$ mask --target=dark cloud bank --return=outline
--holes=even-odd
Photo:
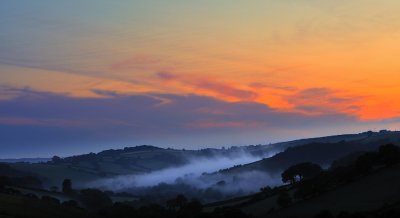
[[[298,129],[306,130],[316,129],[329,123],[330,129],[334,126],[357,122],[356,118],[343,114],[332,113],[310,116],[299,113],[278,111],[263,104],[248,102],[229,103],[209,97],[194,95],[151,94],[135,95],[124,95],[105,91],[93,90],[104,98],[79,98],[66,95],[35,91],[30,89],[2,88],[1,92],[5,95],[15,96],[7,100],[0,100],[0,135],[2,139],[0,145],[5,150],[5,155],[20,154],[24,151],[40,151],[45,154],[49,154],[58,152],[67,154],[72,150],[80,148],[85,144],[87,149],[81,152],[93,151],[114,146],[121,147],[125,146],[127,142],[134,143],[154,143],[161,146],[172,145],[177,142],[193,147],[223,145],[236,145],[235,142],[251,143],[257,141],[264,142],[270,138],[277,140],[284,139],[285,132]]]

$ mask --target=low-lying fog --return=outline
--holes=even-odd
[[[220,173],[219,170],[230,168],[237,165],[241,165],[254,162],[266,157],[272,156],[274,154],[269,154],[262,157],[258,156],[254,156],[244,152],[239,152],[235,155],[223,156],[219,155],[208,158],[193,158],[185,165],[177,167],[161,170],[139,175],[126,175],[113,178],[98,180],[87,186],[100,188],[106,190],[132,192],[133,194],[152,195],[162,195],[187,194],[193,197],[201,199],[205,201],[218,200],[226,198],[250,193],[258,191],[260,188],[268,185],[273,186],[281,183],[279,178],[274,178],[265,172],[257,171],[246,171],[238,173]],[[172,196],[163,196],[166,197],[174,197]]]

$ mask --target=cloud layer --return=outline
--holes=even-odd
[[[11,153],[12,148],[30,149],[41,148],[55,153],[59,145],[69,142],[70,146],[80,147],[84,143],[90,142],[92,146],[98,142],[116,144],[124,142],[135,143],[145,142],[163,145],[172,145],[177,142],[190,146],[201,145],[235,145],[239,142],[247,143],[258,142],[263,142],[275,134],[274,140],[284,139],[285,131],[300,129],[306,131],[328,123],[350,123],[356,121],[356,118],[343,114],[334,113],[317,115],[309,115],[301,113],[279,111],[260,103],[242,102],[227,102],[209,97],[194,95],[153,94],[133,95],[125,95],[112,92],[93,90],[97,95],[102,97],[84,98],[72,97],[67,95],[36,91],[29,89],[8,88],[2,87],[2,93],[7,93],[14,97],[0,100],[0,124],[2,140],[0,146],[4,148]],[[87,151],[92,148],[87,144]]]

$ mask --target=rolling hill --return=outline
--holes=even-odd
[[[330,164],[334,160],[354,151],[374,149],[381,144],[390,142],[395,143],[400,141],[400,132],[380,131],[382,132],[366,132],[358,134],[351,134],[304,139],[265,145],[253,145],[237,147],[232,147],[228,149],[177,150],[169,148],[165,149],[147,145],[106,150],[98,153],[93,153],[62,158],[55,157],[51,161],[40,163],[33,163],[19,162],[10,164],[14,169],[35,174],[44,179],[44,184],[49,187],[59,185],[63,179],[68,178],[72,179],[77,187],[98,179],[114,177],[120,175],[128,175],[141,174],[184,165],[188,163],[192,158],[199,157],[204,157],[208,158],[218,156],[228,157],[243,153],[256,156],[263,160],[227,170],[225,171],[233,173],[254,170],[261,170],[278,173],[283,169],[295,163],[303,161],[312,161],[324,165]]]
[[[389,144],[400,144],[400,132],[381,131],[377,133],[369,132],[356,135],[337,136],[313,139],[300,140],[292,143],[284,144],[285,150],[271,157],[252,163],[227,169],[222,171],[223,173],[232,174],[251,171],[265,171],[271,174],[275,174],[279,176],[282,171],[295,164],[303,162],[311,162],[316,163],[326,168],[330,166],[332,162],[340,158],[355,152],[363,152],[377,149],[380,145]],[[299,141],[306,143],[306,144],[299,143]],[[335,142],[333,139],[340,140]]]
[[[267,217],[278,218],[295,217],[299,218],[318,217],[398,217],[399,213],[400,199],[400,147],[389,145],[384,146],[380,146],[378,150],[372,151],[367,153],[359,154],[355,161],[339,168],[326,170],[317,175],[312,178],[302,180],[275,188],[267,188],[258,193],[251,195],[220,202],[215,202],[206,206],[206,211],[222,210],[230,208],[240,209],[246,213],[256,217]],[[282,193],[288,193],[287,195],[291,200],[286,203],[280,203],[279,199]],[[357,214],[352,216],[349,214]]]

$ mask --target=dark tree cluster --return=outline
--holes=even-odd
[[[62,158],[58,156],[53,156],[51,160],[51,161],[48,162],[48,164],[60,164],[64,162]]]
[[[290,182],[292,184],[296,183],[297,181],[301,181],[305,179],[309,179],[314,177],[321,173],[322,172],[322,168],[317,164],[309,163],[310,162],[306,162],[304,163],[300,163],[290,167],[284,171],[281,175],[282,179],[283,182],[286,183]]]
[[[290,182],[294,194],[293,196],[297,199],[307,199],[315,197],[340,185],[348,183],[358,179],[374,171],[383,167],[389,167],[396,164],[400,164],[400,147],[391,144],[379,146],[379,150],[375,152],[367,152],[359,156],[353,163],[346,166],[338,167],[324,171],[318,165],[310,163],[301,163],[290,167],[282,173],[282,181],[286,183]],[[285,199],[289,196],[282,192],[278,199],[278,204],[283,207],[287,206],[285,202],[292,202]]]
[[[199,201],[195,200],[188,200],[184,195],[179,195],[172,199],[171,199],[166,202],[166,207],[156,204],[152,204],[136,208],[124,203],[116,203],[110,206],[101,208],[96,211],[96,216],[100,218],[116,218],[114,217],[123,218],[139,217],[142,218],[249,218],[249,216],[244,213],[240,210],[236,208],[226,208],[222,209],[220,208],[211,213],[207,213],[203,211],[203,206]]]
[[[72,181],[69,179],[65,179],[62,184],[62,192],[65,194],[72,194],[73,192],[72,185]]]
[[[64,211],[63,217],[76,217],[105,218],[130,218],[134,217],[147,218],[248,218],[249,216],[245,214],[237,208],[232,208],[218,209],[213,212],[204,212],[202,204],[197,200],[189,200],[183,195],[179,195],[165,202],[165,206],[158,204],[151,204],[139,207],[135,207],[127,203],[113,203],[108,192],[104,192],[100,190],[94,189],[73,190],[73,195],[69,195],[77,200],[69,200],[61,203],[60,200],[51,196],[43,196],[40,198],[34,194],[23,194],[18,190],[10,188],[2,188],[0,193],[8,195],[21,197],[33,203],[35,210],[39,210],[44,216],[42,217],[47,217],[47,210],[53,210],[56,208]],[[8,211],[0,211],[0,215],[7,215]],[[71,186],[69,180],[67,187]]]

